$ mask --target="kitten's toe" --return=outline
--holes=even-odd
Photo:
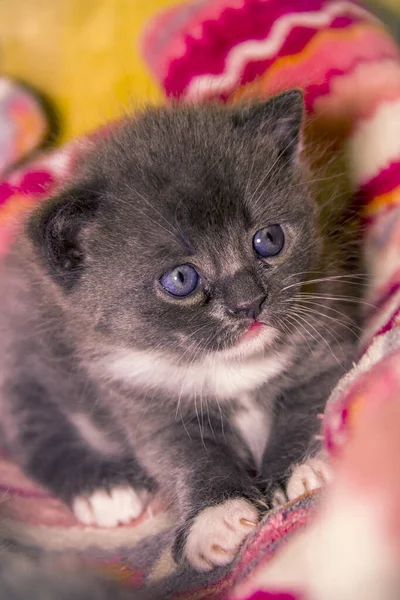
[[[203,571],[211,570],[215,566],[223,566],[229,564],[234,558],[240,546],[247,536],[254,530],[258,523],[259,517],[257,509],[245,499],[238,498],[227,501],[217,506],[206,508],[198,514],[190,528],[185,545],[184,554],[191,565],[198,570]]]
[[[148,499],[148,492],[144,490],[136,491],[129,486],[113,487],[110,491],[102,489],[98,489],[88,496],[79,496],[75,498],[72,504],[72,510],[76,518],[82,523],[86,525],[96,525],[102,527],[115,527],[121,524],[126,524],[140,516],[146,507]]]
[[[272,508],[278,508],[284,505],[288,502],[288,498],[286,493],[284,489],[280,488],[277,488],[274,492],[271,500]]]
[[[323,487],[332,481],[332,472],[330,466],[326,460],[318,456],[306,460],[304,463],[295,466],[290,477],[287,485],[286,492],[289,501],[294,500],[305,493]]]

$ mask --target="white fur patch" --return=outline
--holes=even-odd
[[[112,442],[104,435],[102,431],[98,429],[89,416],[83,413],[75,413],[69,417],[72,422],[78,430],[81,437],[88,445],[99,453],[108,455],[118,452],[119,448],[117,444]]]
[[[233,420],[234,425],[240,433],[247,446],[251,452],[257,467],[260,468],[264,451],[269,434],[271,422],[267,411],[260,409],[249,396],[243,395],[240,399],[240,406]]]
[[[240,546],[245,539],[256,527],[259,519],[257,509],[246,500],[241,498],[229,500],[222,504],[204,509],[195,519],[190,529],[185,546],[185,555],[191,565],[202,572],[210,570],[215,566],[221,566],[229,564],[234,558]]]
[[[332,471],[327,461],[320,457],[314,457],[307,460],[303,463],[295,466],[290,477],[287,485],[286,492],[289,501],[293,500],[306,493],[325,486],[332,481]]]
[[[145,490],[137,492],[129,486],[113,487],[110,492],[102,489],[97,490],[88,497],[84,496],[76,497],[72,504],[72,510],[76,518],[85,525],[111,528],[123,524],[127,524],[141,515],[146,506],[148,498],[148,494]]]
[[[256,389],[281,372],[288,365],[289,352],[274,355],[270,357],[256,355],[241,359],[214,354],[199,362],[187,365],[177,363],[164,354],[157,352],[149,352],[126,349],[112,352],[98,364],[102,374],[107,373],[114,379],[125,381],[144,388],[162,389],[174,395],[183,397],[188,396],[192,397],[208,394],[221,399],[231,399]]]

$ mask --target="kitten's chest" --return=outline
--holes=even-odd
[[[260,468],[264,452],[270,432],[271,424],[271,414],[268,408],[257,403],[256,399],[249,394],[243,394],[238,398],[232,423],[236,430],[240,435],[251,454],[258,469]]]

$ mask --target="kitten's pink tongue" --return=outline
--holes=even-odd
[[[248,338],[254,337],[259,334],[263,324],[257,321],[254,321],[245,332],[244,337],[246,339],[250,339]]]

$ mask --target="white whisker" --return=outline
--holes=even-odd
[[[358,277],[355,275],[338,275],[334,276],[329,276],[321,278],[306,280],[299,282],[294,283],[284,287],[281,291],[284,291],[293,287],[297,287],[313,283],[328,282],[336,281],[340,282],[345,279],[346,286],[347,285],[367,286],[371,284],[348,281],[351,278],[356,279]]]

